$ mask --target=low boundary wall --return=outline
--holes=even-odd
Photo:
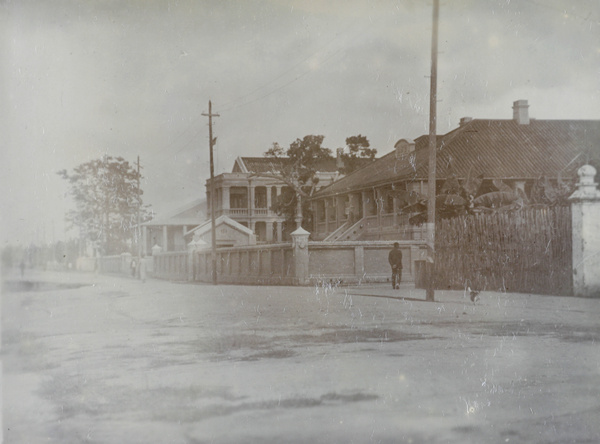
[[[327,283],[358,284],[365,282],[390,282],[391,273],[387,258],[393,242],[387,241],[348,241],[346,242],[309,242],[304,246],[299,246],[292,243],[259,245],[242,247],[220,248],[216,250],[217,279],[219,283],[273,285],[295,285]],[[158,278],[183,281],[183,280],[212,283],[212,250],[203,249],[186,252],[159,253],[153,256],[154,271],[153,276]],[[398,241],[403,254],[403,282],[414,282],[417,276],[416,262],[424,260],[426,256],[424,241]],[[300,262],[307,262],[304,267],[298,266]]]

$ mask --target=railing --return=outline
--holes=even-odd
[[[232,216],[276,216],[276,213],[267,208],[255,208],[251,209],[247,208],[230,208],[226,209],[220,209],[216,211],[216,217],[223,215]],[[210,209],[208,213],[210,217]]]
[[[348,227],[348,222],[346,221],[341,225],[334,231],[327,236],[324,240],[325,241],[334,241],[340,238],[344,232]]]

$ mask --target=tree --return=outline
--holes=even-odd
[[[137,187],[141,177],[135,168],[121,157],[114,157],[106,155],[101,158],[84,163],[74,168],[73,173],[69,174],[66,169],[56,173],[70,183],[70,195],[74,198],[75,209],[68,212],[66,218],[71,227],[78,227],[81,234],[105,255],[122,253],[131,247],[134,232],[137,222],[137,212],[140,211],[140,221],[148,220],[147,206],[143,205],[142,197],[143,191]]]
[[[569,197],[575,189],[575,183],[571,180],[565,180],[559,175],[555,184],[546,177],[542,176],[533,183],[529,196],[520,188],[512,188],[499,179],[493,179],[491,182],[495,190],[482,192],[483,174],[473,178],[470,170],[466,179],[461,183],[450,168],[448,179],[444,183],[439,193],[436,197],[436,220],[456,217],[469,214],[517,211],[522,208],[531,206],[542,207],[567,205]],[[428,197],[416,192],[399,191],[392,194],[398,199],[403,212],[412,215],[408,221],[415,226],[427,222],[427,209]]]
[[[307,199],[302,199],[312,195],[319,182],[317,175],[318,167],[324,160],[333,159],[331,150],[322,146],[324,135],[308,135],[301,139],[297,139],[291,143],[289,148],[285,150],[277,143],[264,153],[265,157],[274,159],[272,170],[268,173],[259,173],[264,177],[272,177],[285,183],[291,190],[283,193],[271,208],[280,215],[284,215],[289,226],[293,226],[293,222],[298,227],[303,223],[309,227],[311,220],[311,214]]]
[[[377,153],[377,150],[370,148],[370,144],[366,136],[359,135],[357,136],[353,136],[346,138],[346,144],[349,151],[341,153],[341,158],[343,162],[343,166],[340,170],[341,173],[346,175],[351,173],[364,166],[365,161],[368,160],[373,161]]]

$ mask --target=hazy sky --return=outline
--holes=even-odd
[[[327,148],[344,147],[346,136],[365,134],[381,156],[391,150],[397,139],[428,134],[432,2],[419,0],[373,1],[260,0],[202,1],[152,0],[48,1],[6,0],[0,3],[1,62],[0,151],[1,176],[0,217],[3,244],[65,238],[64,213],[70,204],[66,184],[55,172],[108,154],[123,157],[134,163],[139,154],[143,168],[145,199],[159,214],[204,195],[209,168],[207,113],[209,98],[220,117],[215,119],[217,173],[230,171],[236,156],[260,156],[276,141],[286,148],[289,143],[308,134],[324,134]],[[511,119],[513,100],[528,99],[532,118],[544,119],[600,119],[600,3],[596,0],[454,0],[441,2],[439,38],[438,134],[454,129],[462,116]]]

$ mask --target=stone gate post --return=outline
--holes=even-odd
[[[578,171],[579,181],[577,185],[578,189],[570,196],[572,215],[572,247],[573,293],[577,296],[600,297],[600,193],[594,180],[597,170],[589,165],[584,165]]]
[[[294,258],[294,281],[299,285],[304,285],[308,284],[309,255],[308,248],[308,240],[310,233],[305,230],[301,227],[300,227],[291,233],[293,254]]]

